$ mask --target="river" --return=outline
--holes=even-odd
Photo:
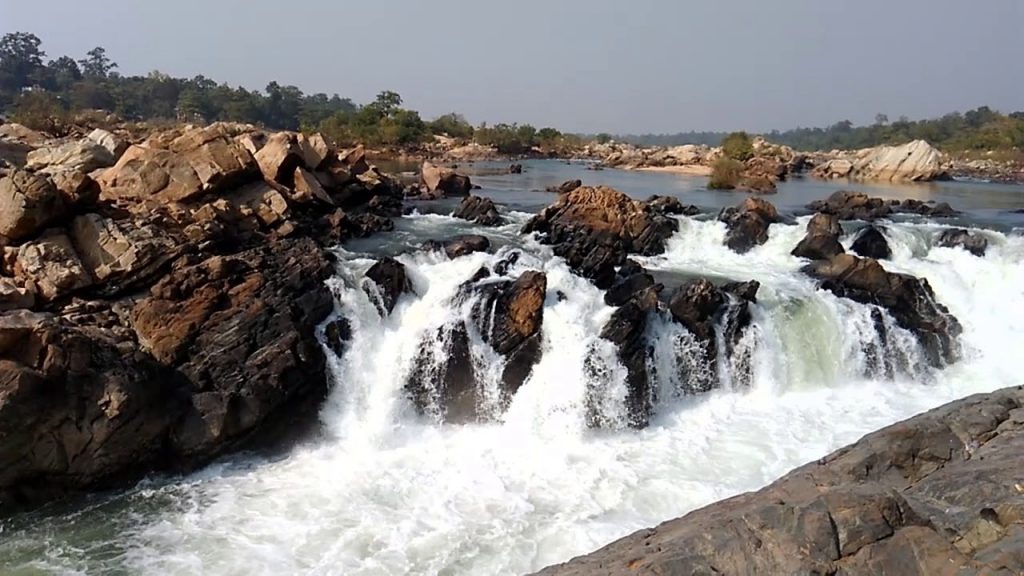
[[[329,282],[355,334],[344,357],[329,362],[334,387],[321,412],[322,432],[281,454],[235,454],[186,477],[150,477],[134,487],[0,521],[0,574],[427,575],[524,574],[595,549],[612,540],[740,492],[759,488],[797,465],[819,457],[875,429],[968,394],[1024,383],[1017,367],[1024,344],[1024,235],[1024,188],[963,182],[881,187],[803,180],[782,183],[772,200],[788,220],[772,226],[768,243],[740,256],[721,245],[726,230],[711,214],[744,198],[744,194],[706,191],[704,178],[658,173],[590,170],[556,161],[529,161],[523,175],[492,174],[496,164],[479,164],[469,169],[491,173],[474,178],[512,222],[489,230],[447,217],[456,200],[418,204],[417,212],[398,220],[396,232],[338,247],[338,275]],[[623,374],[612,349],[596,336],[612,313],[599,290],[573,274],[551,249],[517,232],[530,215],[557,198],[540,190],[572,178],[614,187],[638,198],[664,193],[703,208],[709,215],[683,219],[665,254],[637,259],[667,285],[695,276],[762,282],[746,347],[753,365],[749,381],[728,380],[720,390],[688,395],[677,365],[685,360],[685,330],[672,323],[654,323],[648,335],[654,349],[650,364],[661,393],[650,427],[637,431],[622,425],[599,431],[586,427],[586,387],[601,386],[605,421],[623,423]],[[498,422],[460,426],[438,424],[414,411],[402,388],[421,341],[467,312],[451,302],[459,286],[483,265],[492,265],[515,249],[523,253],[508,275],[535,268],[547,274],[542,358]],[[803,236],[808,216],[803,206],[842,187],[891,198],[947,201],[965,214],[948,222],[901,216],[884,228],[893,253],[885,268],[927,278],[937,297],[963,324],[964,359],[941,370],[926,367],[914,337],[895,326],[882,341],[875,330],[870,308],[817,289],[790,252]],[[375,255],[396,255],[408,268],[416,294],[402,297],[392,315],[382,319],[359,284]],[[491,236],[496,249],[454,260],[413,250],[424,240],[473,231]],[[990,239],[985,257],[934,245],[937,232],[954,223]],[[593,355],[606,369],[595,375]]]

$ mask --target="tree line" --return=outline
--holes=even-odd
[[[885,114],[878,114],[872,125],[856,126],[847,119],[824,128],[799,128],[783,131],[776,130],[760,135],[769,141],[805,151],[866,148],[887,144],[901,144],[922,138],[946,152],[962,152],[966,151],[1024,149],[1024,111],[1005,114],[984,106],[962,113],[954,112],[938,118],[913,121],[903,117],[891,122]],[[643,146],[675,146],[689,144],[720,145],[727,136],[727,132],[684,132],[673,134],[625,135],[617,139]]]
[[[553,152],[581,144],[580,138],[549,127],[539,130],[527,124],[472,125],[461,115],[452,112],[426,122],[416,110],[404,108],[400,94],[383,90],[373,102],[360,106],[348,98],[323,93],[307,94],[295,86],[270,82],[262,91],[232,86],[201,76],[180,79],[156,70],[146,75],[122,75],[103,47],[95,47],[79,60],[66,55],[49,60],[37,35],[16,31],[0,37],[0,111],[24,125],[60,135],[70,124],[76,113],[99,110],[113,113],[124,120],[195,122],[232,121],[259,125],[270,129],[320,131],[341,145],[360,143],[372,146],[414,146],[431,141],[436,134],[495,147],[504,154],[526,154],[536,147]]]

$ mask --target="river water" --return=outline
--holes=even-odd
[[[880,342],[868,308],[821,291],[798,271],[804,262],[788,254],[802,237],[808,216],[801,206],[836,190],[838,184],[812,181],[785,182],[771,199],[790,220],[771,227],[768,243],[740,256],[723,247],[724,226],[709,216],[719,207],[738,203],[744,195],[704,190],[705,179],[659,173],[585,170],[582,165],[527,161],[524,175],[482,175],[475,179],[511,219],[510,225],[484,230],[446,216],[454,201],[420,204],[417,213],[400,219],[394,233],[339,247],[338,275],[330,281],[340,312],[350,320],[355,335],[344,358],[330,360],[334,388],[321,413],[323,433],[278,456],[234,455],[186,477],[150,477],[134,488],[0,521],[0,574],[363,575],[408,574],[482,575],[526,573],[594,549],[612,540],[739,492],[759,488],[794,467],[851,442],[870,431],[965,395],[1024,383],[1017,366],[1024,343],[1024,223],[1024,189],[958,182],[902,187],[855,187],[883,197],[946,201],[966,213],[955,221],[990,239],[985,258],[933,245],[936,234],[951,223],[903,217],[885,227],[894,254],[885,268],[927,278],[938,297],[963,324],[964,360],[940,370],[925,367],[914,337],[896,327]],[[647,335],[655,351],[649,365],[661,393],[651,425],[640,432],[621,425],[598,431],[585,426],[587,386],[601,387],[605,421],[623,423],[624,374],[613,349],[596,336],[612,313],[597,289],[574,275],[550,249],[517,232],[530,215],[556,198],[538,190],[571,178],[612,186],[637,197],[668,193],[707,210],[708,216],[682,219],[664,255],[639,259],[671,289],[683,278],[697,276],[762,282],[745,346],[753,365],[749,381],[730,380],[720,389],[700,395],[685,394],[678,364],[685,361],[686,331],[672,323],[654,323]],[[467,312],[451,302],[459,286],[482,265],[491,266],[514,249],[523,254],[507,275],[534,269],[547,273],[542,358],[497,423],[442,426],[414,411],[401,388],[423,339]],[[382,319],[358,284],[378,254],[395,254],[408,267],[416,295],[403,296],[391,317]],[[491,236],[496,251],[454,260],[410,250],[424,240],[471,231]],[[498,375],[501,360],[473,347]],[[895,370],[891,375],[876,360],[880,350]],[[605,371],[591,370],[595,354]]]

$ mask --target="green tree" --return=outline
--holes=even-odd
[[[438,135],[446,135],[453,138],[472,138],[474,130],[471,124],[462,116],[453,112],[453,113],[443,115],[430,122],[428,126],[430,133]]]
[[[54,60],[50,61],[47,66],[52,76],[54,84],[54,90],[61,92],[66,92],[77,82],[81,81],[83,76],[77,62],[72,58],[68,56],[62,56]]]
[[[43,91],[30,91],[22,94],[17,98],[12,118],[16,122],[34,130],[45,132],[60,137],[65,136],[68,131],[69,120],[67,108],[63,102],[53,94]]]
[[[596,136],[595,140],[599,144],[606,144],[612,141],[612,135],[605,133],[601,133]]]
[[[86,57],[79,61],[83,75],[88,78],[97,79],[104,79],[108,77],[112,71],[119,66],[110,60],[103,47],[95,47],[87,53]]]
[[[733,189],[737,187],[742,179],[744,168],[744,164],[737,160],[726,156],[715,161],[712,166],[712,171],[708,185],[708,189]]]
[[[730,134],[723,140],[722,145],[723,152],[727,158],[743,162],[753,157],[754,153],[752,141],[749,135],[745,132],[734,132]]]
[[[0,40],[0,91],[13,93],[25,87],[31,86],[35,77],[43,67],[43,59],[46,53],[41,50],[41,40],[33,34],[21,32],[7,33]]]

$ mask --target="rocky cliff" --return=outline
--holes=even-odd
[[[541,571],[544,576],[601,575],[786,574],[1015,575],[1024,573],[1024,490],[1024,388],[1018,387],[960,400],[865,436],[854,444],[797,469],[762,490],[719,502],[657,527],[635,533],[593,553]]]

